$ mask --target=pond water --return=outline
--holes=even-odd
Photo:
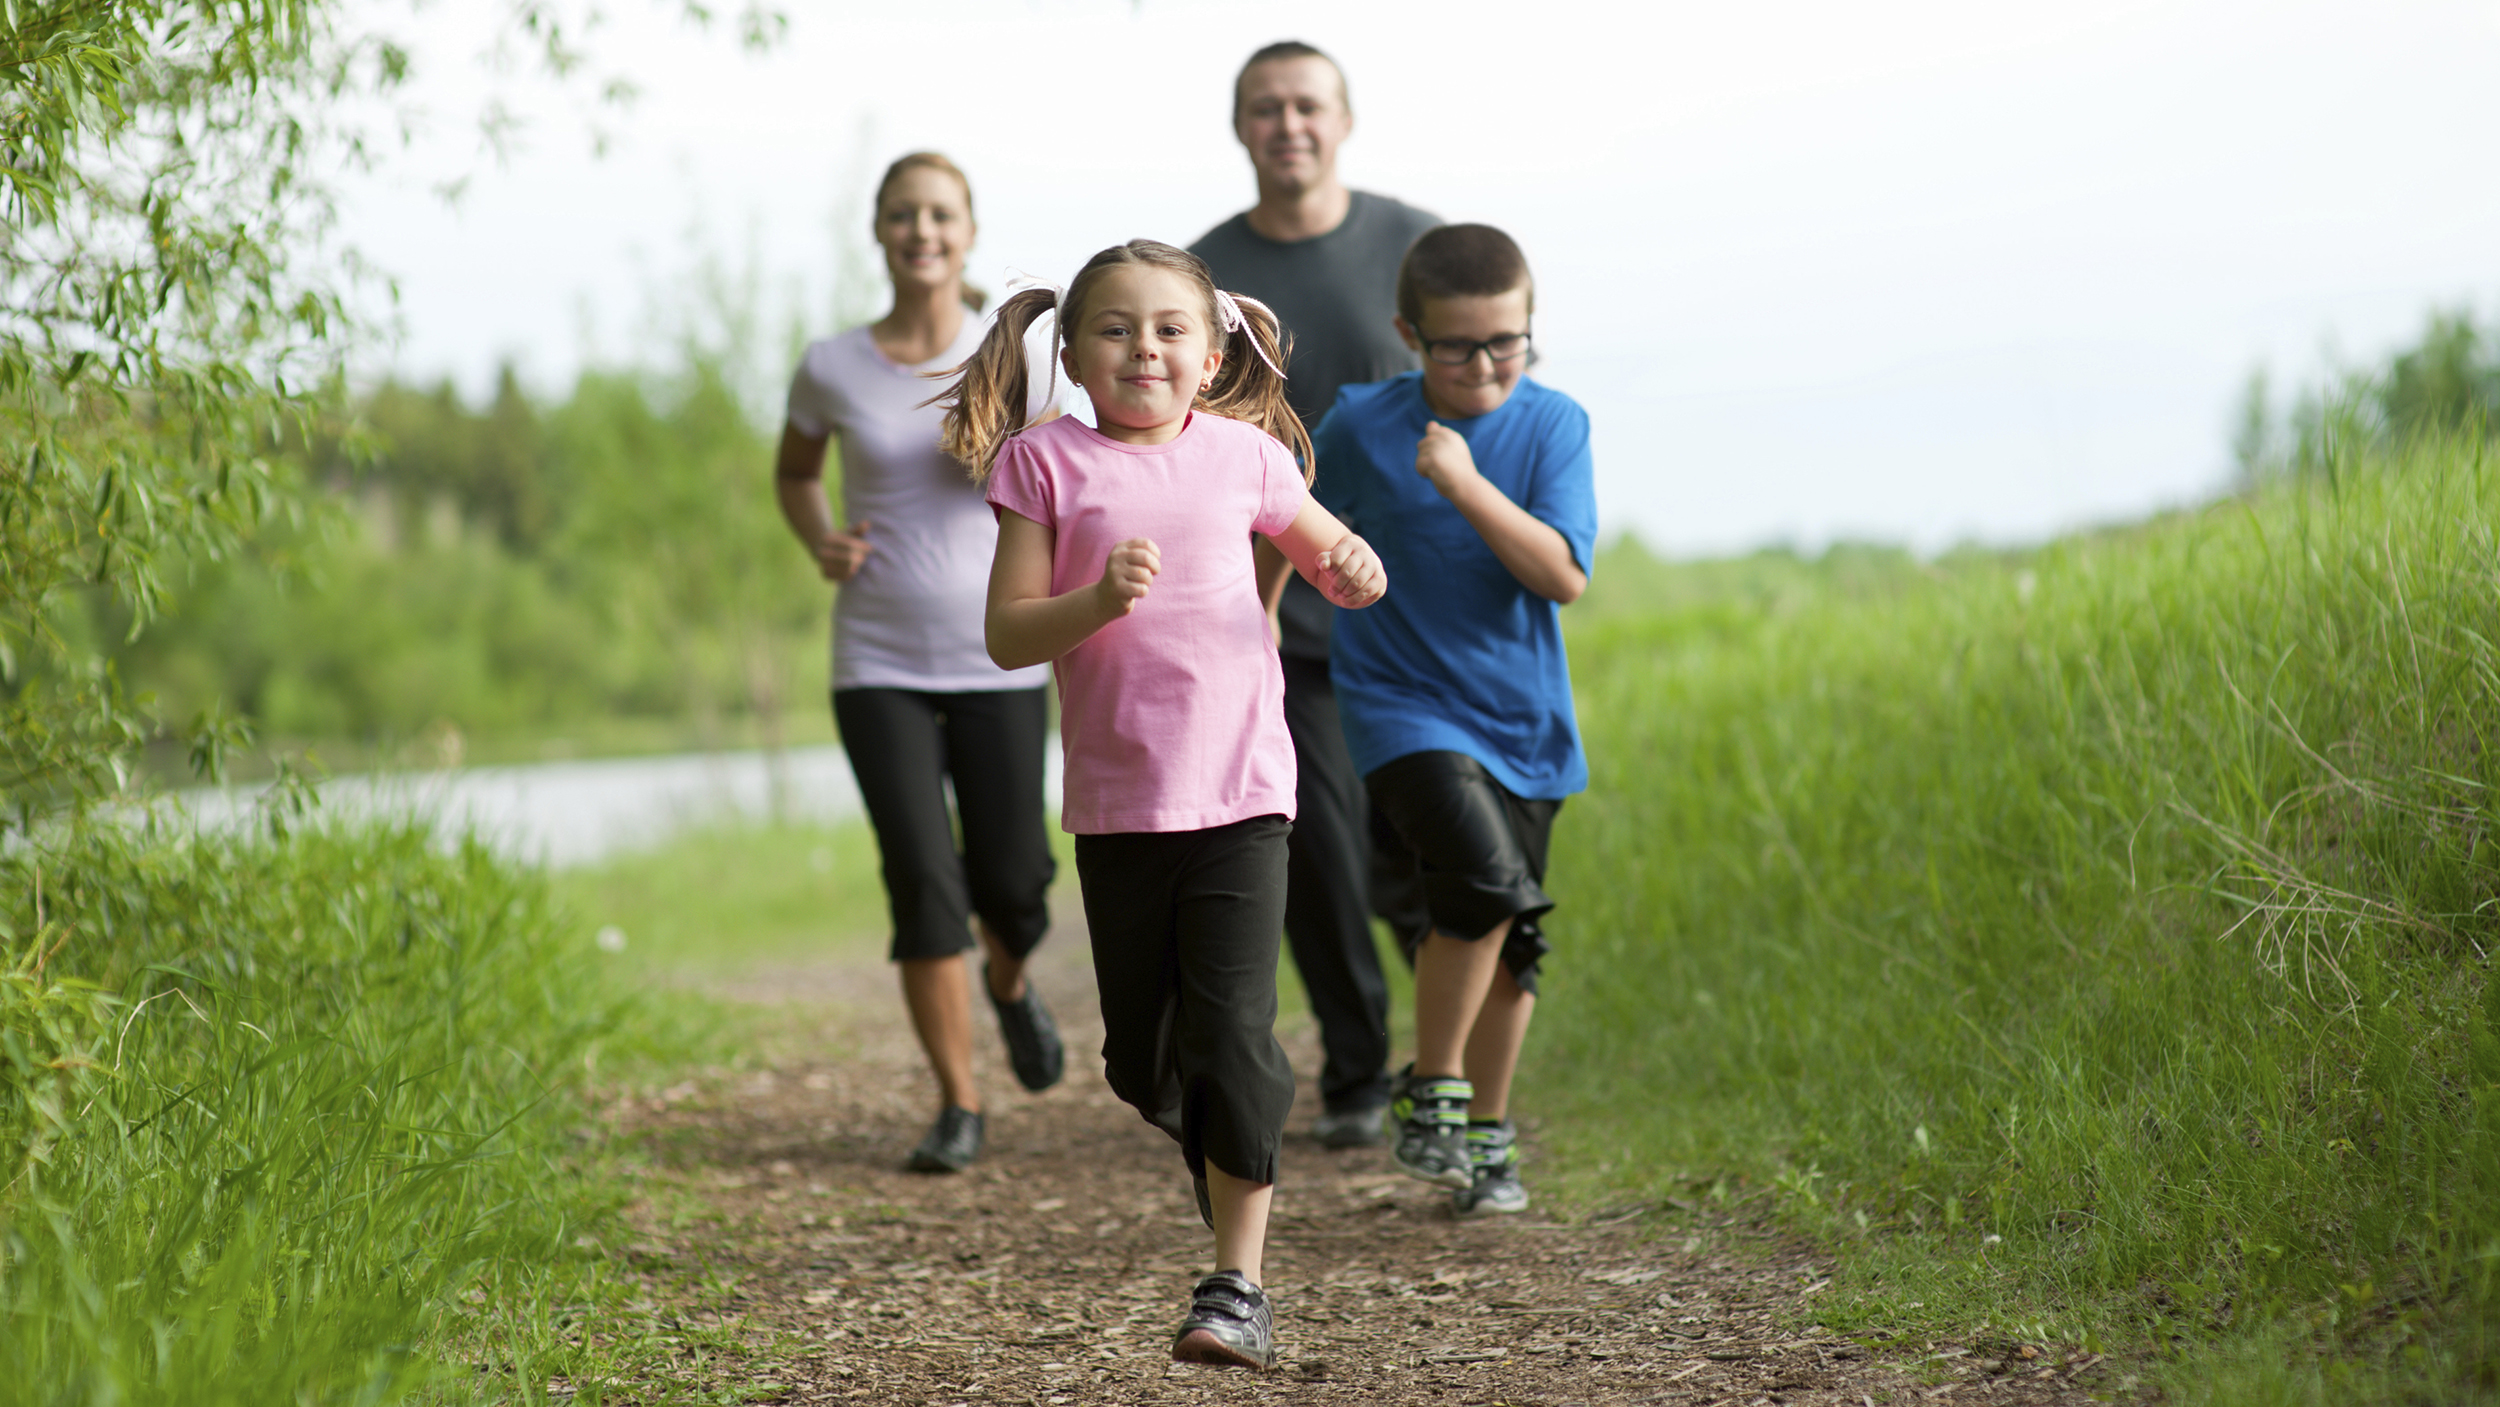
[[[761,749],[341,776],[320,784],[324,811],[353,819],[398,814],[426,816],[445,837],[471,830],[516,859],[559,867],[577,866],[657,846],[681,831],[699,827],[780,821],[821,824],[857,817],[862,805],[846,756],[838,745],[786,749],[777,760]],[[239,823],[251,814],[265,787],[200,788],[173,794],[172,805],[211,828]],[[1045,797],[1054,801],[1059,793],[1060,758],[1052,745]]]

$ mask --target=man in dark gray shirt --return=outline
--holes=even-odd
[[[1219,287],[1267,302],[1293,337],[1287,395],[1306,425],[1315,428],[1344,385],[1387,379],[1418,364],[1393,327],[1396,273],[1408,245],[1440,219],[1384,196],[1349,190],[1335,174],[1335,152],[1354,124],[1343,76],[1326,54],[1291,40],[1252,54],[1236,81],[1234,125],[1256,171],[1259,203],[1208,232],[1190,248],[1210,265]],[[1299,762],[1298,814],[1289,844],[1287,939],[1322,1031],[1325,1060],[1320,1083],[1325,1108],[1313,1132],[1332,1148],[1377,1143],[1388,1095],[1388,993],[1370,933],[1368,890],[1370,804],[1344,745],[1327,663],[1333,607],[1297,575],[1288,574],[1279,612],[1288,722]]]

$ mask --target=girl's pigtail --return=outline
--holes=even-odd
[[[1058,294],[1050,288],[1027,288],[1008,297],[972,356],[959,369],[932,375],[957,377],[948,389],[922,403],[946,407],[939,439],[940,448],[966,466],[976,484],[984,482],[1003,443],[1027,426],[1029,378],[1024,337],[1035,320],[1058,309]]]
[[[1212,386],[1197,402],[1205,411],[1254,424],[1295,452],[1307,484],[1315,474],[1312,446],[1304,424],[1287,399],[1287,381],[1281,369],[1287,365],[1292,342],[1271,310],[1255,299],[1235,296],[1229,299],[1239,307],[1240,325],[1225,336],[1225,360]]]

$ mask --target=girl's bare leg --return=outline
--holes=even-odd
[[[1206,1166],[1208,1189],[1215,1222],[1215,1270],[1236,1270],[1253,1285],[1262,1284],[1264,1242],[1272,1199],[1273,1184],[1248,1182],[1225,1172],[1210,1161]]]
[[[1480,1007],[1464,1049],[1465,1075],[1472,1085],[1473,1096],[1469,1112],[1473,1120],[1505,1119],[1511,1082],[1537,998],[1520,988],[1506,966],[1497,966],[1491,986]]]
[[[898,964],[906,1003],[916,1032],[940,1086],[942,1106],[954,1106],[978,1113],[982,1105],[972,1072],[972,1010],[968,967],[961,953],[941,958],[901,960]]]
[[[1415,959],[1416,1076],[1420,1078],[1459,1077],[1467,1067],[1472,1032],[1501,966],[1499,957],[1511,923],[1508,919],[1474,942],[1451,937],[1437,930],[1428,934]]]

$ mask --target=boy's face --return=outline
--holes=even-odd
[[[1089,290],[1081,318],[1070,327],[1062,362],[1067,375],[1089,393],[1103,434],[1125,442],[1160,443],[1177,433],[1202,385],[1221,367],[1222,354],[1214,349],[1204,292],[1193,282],[1170,270],[1129,264],[1109,271]]]
[[[1236,134],[1249,154],[1263,186],[1296,193],[1318,187],[1333,178],[1337,149],[1352,130],[1353,119],[1345,101],[1343,79],[1328,59],[1306,56],[1259,63],[1242,76],[1237,99]]]
[[[1485,343],[1508,337],[1525,337],[1530,331],[1531,289],[1525,284],[1504,293],[1423,299],[1420,328],[1398,318],[1395,324],[1410,349],[1423,356],[1425,400],[1436,415],[1446,419],[1466,419],[1489,413],[1502,405],[1524,375],[1528,362],[1524,342],[1516,355],[1496,362],[1490,349],[1476,348],[1459,365],[1438,358],[1465,349],[1458,344]]]

